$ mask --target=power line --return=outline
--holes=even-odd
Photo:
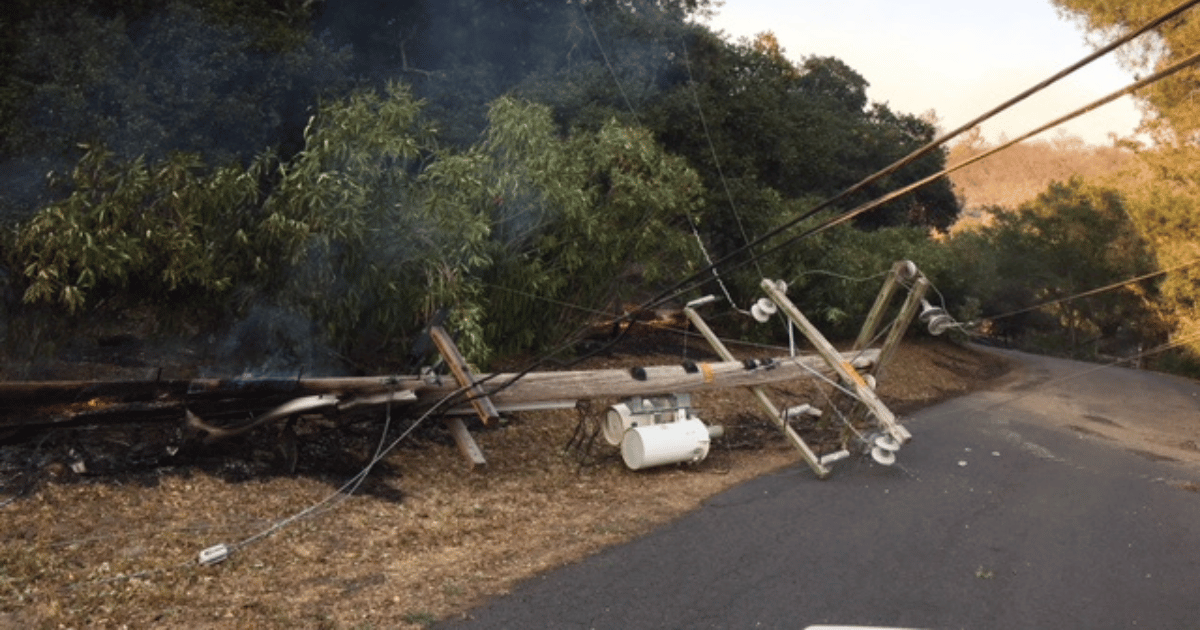
[[[1012,146],[1077,117],[1090,112],[1110,102],[1170,76],[1200,61],[1200,51],[1164,69],[1037,128],[1014,139],[876,199],[830,219],[797,235],[793,236],[760,254],[759,257],[765,257],[804,238],[821,233],[891,201],[927,184],[993,155]],[[651,304],[648,308],[652,308],[662,301]],[[670,290],[674,291],[682,285],[677,285]]]
[[[1092,53],[1084,58],[951,132],[945,134],[833,197],[819,204],[800,216],[788,221],[678,282],[655,297],[645,308],[652,308],[679,294],[681,288],[698,278],[729,262],[746,251],[763,244],[823,210],[934,150],[958,135],[1009,108],[1122,45],[1176,17],[1197,4],[1200,0],[1187,0],[1164,14]],[[951,171],[944,171],[937,175],[905,188],[879,202],[857,210],[858,214],[882,204],[938,178]],[[1065,118],[1018,140],[1022,140],[1070,119]],[[1087,111],[1108,102],[1104,100],[1093,105]],[[1017,142],[1011,142],[996,149],[1009,147]],[[996,152],[992,151],[977,157],[981,158]],[[759,256],[774,252],[778,246]],[[1125,94],[1121,93],[1108,100],[1113,100]],[[812,231],[804,233],[801,237],[811,235]]]
[[[707,142],[716,169],[729,205],[735,219],[744,242],[750,241],[721,165],[696,89],[686,42],[681,42],[684,56],[685,66],[688,72],[689,86]],[[728,299],[732,302],[727,289],[714,268],[714,273]],[[756,258],[755,264],[759,271],[759,275],[763,275]],[[708,258],[707,251],[705,257]]]
[[[1130,284],[1169,273],[1187,267],[1200,264],[1200,257],[1169,268],[1145,274],[1129,279],[1120,281],[1072,295],[1050,300],[1031,306],[996,315],[982,318],[992,320],[1006,318],[1045,307],[1094,295],[1108,291]]]

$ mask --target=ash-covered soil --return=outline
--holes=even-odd
[[[590,437],[611,401],[594,400],[573,410],[516,414],[494,429],[471,425],[489,466],[470,471],[441,421],[415,422],[400,409],[346,418],[311,418],[296,424],[289,435],[274,425],[223,443],[199,445],[176,427],[125,426],[8,436],[0,451],[0,537],[0,627],[320,628],[419,627],[460,612],[530,576],[640,535],[698,506],[705,498],[743,481],[786,465],[804,465],[744,389],[694,394],[694,412],[707,423],[726,427],[705,461],[634,472],[625,468],[617,449]],[[974,388],[1004,373],[1007,364],[996,356],[942,341],[919,340],[905,343],[880,385],[881,396],[898,415]],[[840,448],[848,433],[830,405],[841,406],[830,387],[801,382],[767,388],[780,407],[808,402],[829,409],[822,419],[795,426],[820,453]],[[688,348],[643,343],[630,351],[593,358],[571,369],[626,367],[711,358],[694,343]],[[230,550],[227,561],[200,567],[196,554],[221,543]],[[769,356],[776,350],[735,348],[740,357]],[[364,476],[365,467],[382,448],[387,452]]]

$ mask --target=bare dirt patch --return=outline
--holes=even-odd
[[[615,448],[565,449],[579,423],[602,413],[608,401],[595,401],[582,410],[518,414],[498,429],[475,432],[490,464],[486,470],[471,472],[438,422],[415,428],[350,495],[343,489],[379,444],[383,419],[348,426],[316,425],[302,431],[296,474],[282,473],[272,441],[261,434],[180,460],[137,450],[150,437],[135,431],[42,436],[40,444],[3,447],[0,548],[0,628],[121,627],[192,628],[416,628],[454,615],[508,590],[520,580],[638,536],[698,507],[708,496],[785,465],[803,465],[744,390],[696,394],[695,412],[707,422],[728,428],[703,463],[633,472],[626,469]],[[879,389],[890,406],[901,414],[979,386],[1005,371],[1005,362],[989,354],[946,343],[923,341],[904,344]],[[677,363],[681,356],[638,352],[595,359],[583,368]],[[770,388],[779,404],[820,403],[823,394],[808,382]],[[813,423],[804,434],[824,449],[836,448],[841,430]],[[198,551],[222,543],[234,550],[226,561],[208,567],[196,564]],[[100,467],[97,453],[127,452],[134,465]],[[93,467],[78,475],[70,466],[84,453],[94,458]],[[409,429],[410,419],[395,417],[386,441]]]

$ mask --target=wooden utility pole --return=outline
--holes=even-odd
[[[805,461],[819,478],[824,479],[830,474],[830,470],[822,464],[819,458],[801,437],[790,425],[785,417],[769,398],[761,385],[753,385],[748,387],[771,421],[782,430],[789,442],[798,450]],[[736,359],[726,346],[695,310],[690,305],[683,309],[686,316],[696,328],[705,338],[716,352],[726,361],[735,361]]]
[[[485,425],[493,425],[498,422],[500,415],[472,374],[468,364],[447,332],[441,326],[432,326],[429,330],[430,336],[461,388],[465,389],[471,405]],[[486,461],[480,448],[471,435],[461,417],[457,416],[446,416],[445,422],[452,434],[463,456],[473,468],[486,467]]]
[[[857,397],[875,416],[886,431],[901,444],[910,440],[912,436],[896,419],[894,415],[879,398],[851,363],[836,350],[818,330],[771,280],[764,279],[760,286],[813,345],[825,362],[840,378],[843,382],[853,389]]]

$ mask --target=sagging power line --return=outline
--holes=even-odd
[[[1126,34],[1014,97],[954,130],[945,134],[831,198],[827,199],[803,214],[771,230],[662,291],[642,307],[648,309],[656,307],[702,284],[698,280],[720,268],[727,271],[744,266],[744,262],[728,267],[731,261],[795,227],[804,221],[945,144],[962,133],[1006,110],[1119,47],[1177,17],[1198,4],[1200,0],[1187,0],[1137,29]],[[1194,56],[1185,60],[1042,127],[1013,141],[996,148],[952,169],[948,169],[836,217],[833,221],[803,233],[761,254],[749,256],[755,261],[800,239],[822,231],[897,198],[952,172],[1101,106],[1109,102],[1177,72],[1197,61]]]

